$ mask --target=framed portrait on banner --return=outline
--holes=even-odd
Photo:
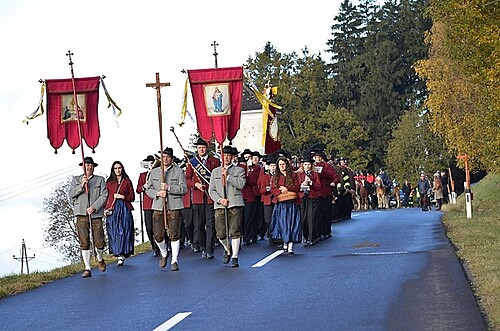
[[[214,84],[204,85],[204,94],[206,107],[208,116],[226,116],[231,114],[231,106],[230,101],[231,99],[229,91],[229,83],[223,83],[221,84]]]
[[[73,94],[62,94],[61,113],[61,123],[64,123],[78,120],[77,112],[74,109],[74,98]],[[77,94],[78,110],[81,121],[84,122],[86,121],[86,101],[85,94]]]

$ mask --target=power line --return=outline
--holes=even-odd
[[[32,182],[34,180],[39,179],[43,177],[49,176],[60,172],[65,172],[69,170],[74,168],[74,164],[73,166],[68,166],[68,167],[53,171],[53,172],[30,179],[28,179],[22,182],[9,186],[4,188],[0,188],[0,191],[8,190],[8,189],[25,184],[26,183]]]
[[[32,190],[40,188],[59,181],[63,179],[68,175],[75,170],[71,170],[73,171],[67,171],[66,174],[62,173],[57,176],[53,176],[52,178],[48,178],[41,181],[36,182],[33,184],[40,184],[38,185],[33,185],[23,188],[22,190],[20,189],[10,192],[6,194],[0,195],[0,198],[4,199],[0,199],[0,203],[5,201],[23,194],[25,194]]]

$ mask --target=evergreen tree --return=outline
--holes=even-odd
[[[363,52],[363,40],[362,36],[363,32],[362,26],[363,18],[355,5],[353,5],[351,0],[344,0],[341,4],[338,15],[334,19],[335,23],[331,26],[332,32],[332,39],[327,40],[328,52],[332,53],[331,62],[332,74],[335,84],[332,94],[333,103],[337,106],[351,110],[359,101],[360,96],[359,87],[359,82],[363,72],[362,63],[356,60]]]

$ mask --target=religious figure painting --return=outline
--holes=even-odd
[[[208,116],[223,116],[230,115],[230,108],[231,110],[230,102],[229,83],[225,83],[223,84],[216,84],[204,85],[205,102]]]
[[[77,121],[79,117],[82,122],[86,122],[86,107],[85,94],[77,94],[78,111],[78,115],[74,108],[74,98],[73,94],[62,94],[61,111],[61,123],[64,123],[73,121]]]

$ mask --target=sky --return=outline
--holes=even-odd
[[[94,155],[85,145],[84,156],[92,156],[99,165],[94,172],[104,176],[109,175],[112,161],[121,160],[135,187],[141,169],[140,162],[149,154],[157,153],[160,147],[156,91],[145,84],[155,82],[155,74],[159,72],[161,82],[169,82],[170,86],[162,88],[163,146],[173,147],[175,155],[182,156],[181,149],[169,129],[172,125],[185,149],[189,144],[189,136],[196,132],[196,125],[186,118],[186,125],[179,127],[183,88],[186,77],[182,70],[214,68],[214,60],[212,42],[217,41],[218,67],[240,66],[263,49],[268,41],[281,53],[301,52],[306,46],[311,54],[325,53],[326,43],[331,36],[331,26],[340,6],[340,0],[326,1],[312,0],[305,4],[286,1],[260,1],[243,2],[224,0],[215,2],[198,0],[180,1],[149,0],[140,2],[109,0],[65,1],[5,0],[0,2],[0,36],[2,51],[0,55],[0,136],[1,140],[0,187],[0,276],[20,272],[21,263],[12,257],[20,257],[21,242],[25,240],[29,257],[36,255],[29,263],[30,272],[37,270],[44,271],[66,264],[61,255],[46,245],[43,238],[43,229],[47,225],[46,216],[41,212],[44,198],[48,197],[56,184],[73,175],[80,175],[81,152],[79,148],[74,155],[66,143],[55,154],[47,138],[45,114],[25,124],[21,120],[36,109],[40,96],[40,79],[70,78],[71,74],[67,52],[72,50],[75,77],[88,77],[106,75],[105,84],[111,96],[124,112],[116,120],[100,87],[99,115],[101,136]],[[139,206],[136,201],[134,216],[138,228]]]

